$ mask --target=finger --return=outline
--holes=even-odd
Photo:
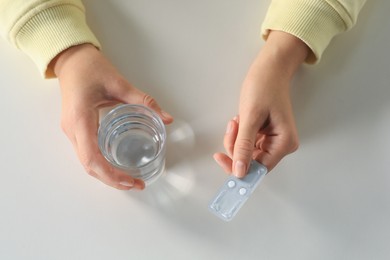
[[[161,109],[161,108],[155,99],[151,96],[139,90],[126,81],[124,81],[116,86],[114,94],[116,98],[124,103],[133,104],[142,104],[150,108],[156,112],[160,116],[162,120],[165,124],[169,124],[173,122],[173,116],[167,112]]]
[[[224,137],[224,142],[223,140],[225,150],[230,157],[233,157],[233,153],[235,141],[237,137],[238,129],[238,124],[236,120],[234,119],[229,121],[228,123]]]
[[[262,164],[268,169],[268,172],[270,172],[280,161],[283,157],[284,156],[279,156],[277,157],[268,153],[263,151],[259,151],[258,153],[254,154],[253,159]]]
[[[253,159],[261,163],[266,166],[269,171],[270,171],[287,155],[297,150],[299,141],[297,135],[291,134],[289,135],[281,135],[267,136],[262,139],[260,144],[257,144],[260,149],[253,154]]]
[[[81,162],[86,170],[91,176],[95,177],[104,183],[112,187],[122,190],[128,190],[132,188],[140,189],[144,189],[144,183],[140,180],[136,180],[126,173],[111,165],[102,155],[98,146],[97,139],[97,130],[98,126],[97,121],[97,115],[91,111],[90,116],[81,118],[74,127],[77,151]]]
[[[264,120],[258,119],[242,120],[244,119],[240,118],[240,122],[238,125],[238,131],[237,136],[235,140],[233,154],[232,159],[233,157],[233,173],[236,177],[241,178],[245,176],[247,172],[249,164],[251,160],[256,140],[256,137],[261,125],[263,124]]]
[[[213,157],[217,163],[221,166],[226,173],[231,174],[232,172],[232,160],[230,157],[223,153],[215,153]]]
[[[161,109],[157,102],[154,98],[147,94],[143,93],[143,98],[141,95],[143,102],[142,100],[142,104],[146,106],[151,108],[153,110],[160,116],[162,120],[165,124],[169,124],[173,122],[173,116],[171,115],[167,112]]]
[[[260,150],[262,151],[258,151],[253,154],[253,159],[259,162],[265,166],[268,170],[269,173],[282,159],[286,154],[287,153],[277,152],[272,152],[264,150]]]

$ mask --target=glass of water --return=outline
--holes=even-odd
[[[98,139],[99,147],[103,155],[112,165],[125,171],[134,178],[141,179],[148,185],[159,177],[163,173],[165,166],[166,134],[165,126],[158,114],[149,108],[142,105],[138,105],[124,104],[112,109],[101,121],[98,133]]]

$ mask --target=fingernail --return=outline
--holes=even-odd
[[[145,183],[141,180],[135,180],[135,188],[139,189],[140,190],[144,190],[145,188]]]
[[[213,158],[218,164],[222,165],[222,163],[219,157],[218,156],[217,157],[215,153],[213,156]]]
[[[166,119],[170,119],[173,118],[170,114],[162,110],[161,112],[162,116]]]
[[[229,121],[228,126],[227,124],[226,134],[230,134],[232,132],[233,126],[232,121]]]
[[[123,181],[118,184],[129,187],[133,187],[134,186],[134,182]]]
[[[246,173],[246,168],[245,164],[241,161],[236,161],[234,171],[234,175],[239,178],[244,177],[244,176]]]

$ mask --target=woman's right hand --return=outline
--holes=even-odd
[[[246,175],[251,160],[253,159],[265,165],[270,172],[284,156],[295,151],[298,147],[298,136],[292,109],[289,90],[290,83],[298,67],[305,59],[309,52],[309,48],[301,40],[287,33],[272,30],[265,45],[255,59],[243,83],[240,96],[238,116],[229,121],[224,140],[225,153],[215,153],[214,158],[227,173],[233,172],[235,176],[241,178]]]

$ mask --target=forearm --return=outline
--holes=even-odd
[[[80,62],[84,62],[87,60],[91,61],[93,56],[96,56],[96,53],[99,52],[93,45],[87,43],[85,44],[81,44],[67,48],[67,49],[61,52],[52,60],[48,66],[48,70],[52,70],[56,77],[60,78],[62,74],[67,73],[63,71],[70,70],[74,70]]]
[[[258,74],[261,72],[263,82],[270,82],[267,80],[273,79],[276,77],[285,79],[286,81],[290,81],[299,67],[304,61],[311,51],[305,43],[293,35],[279,31],[271,31],[265,44],[255,59],[248,73],[246,80],[254,79],[259,80]]]

